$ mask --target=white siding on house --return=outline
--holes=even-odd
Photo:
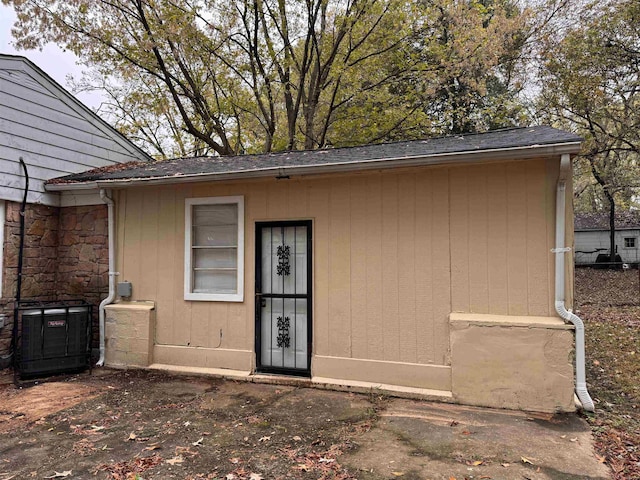
[[[30,178],[28,202],[55,206],[60,205],[60,195],[44,191],[44,182],[48,179],[110,165],[137,160],[149,160],[146,155],[103,121],[25,58],[0,54],[0,200],[22,201],[24,180],[19,158],[23,158],[27,166]]]
[[[575,231],[575,263],[580,264],[595,263],[597,255],[601,253],[606,254],[609,250],[609,230],[594,230],[592,231]],[[640,261],[640,255],[639,251],[640,241],[640,229],[626,229],[615,231],[615,243],[617,248],[617,252],[620,256],[623,262],[636,262]],[[635,238],[636,248],[625,248],[625,238]]]

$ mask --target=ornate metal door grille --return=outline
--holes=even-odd
[[[256,350],[258,371],[296,375],[310,375],[312,308],[311,279],[312,265],[311,256],[312,248],[311,221],[285,221],[281,222],[256,222]]]

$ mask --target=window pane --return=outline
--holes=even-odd
[[[224,226],[197,226],[193,227],[193,246],[237,246],[237,225],[226,225]]]
[[[195,268],[237,268],[237,248],[216,248],[214,249],[194,249],[194,259],[193,263]]]
[[[212,205],[193,205],[193,224],[197,226],[199,225],[214,226],[237,225],[238,213],[238,204],[214,204]]]
[[[236,293],[237,289],[237,271],[234,270],[230,271],[227,270],[217,271],[202,270],[204,271],[194,271],[194,286],[193,293],[212,293],[217,294]]]

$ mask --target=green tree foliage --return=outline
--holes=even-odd
[[[523,65],[528,49],[527,41],[533,30],[531,10],[521,11],[514,2],[507,0],[474,0],[467,2],[434,1],[428,21],[423,26],[416,53],[425,64],[434,66],[435,70],[423,78],[425,94],[423,100],[425,114],[437,124],[437,129],[442,133],[457,133],[486,130],[517,125],[526,121],[525,113],[518,95],[524,86]]]
[[[611,0],[586,4],[578,14],[578,21],[546,36],[542,51],[543,67],[541,76],[543,85],[540,100],[542,115],[558,125],[575,131],[586,137],[582,153],[576,165],[576,180],[577,208],[588,211],[609,211],[612,240],[614,229],[615,206],[629,207],[639,193],[640,181],[640,3],[636,0]]]
[[[520,11],[511,0],[239,0],[233,3],[219,0],[1,0],[14,8],[19,18],[13,32],[19,47],[35,48],[52,41],[76,53],[89,68],[90,74],[80,81],[79,87],[106,89],[110,99],[104,107],[122,130],[161,157],[205,153],[228,154],[368,143],[392,139],[422,137],[429,134],[474,131],[520,123],[525,116],[517,100],[522,84],[521,72],[522,56],[531,27],[529,11]]]

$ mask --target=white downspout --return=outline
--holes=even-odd
[[[585,332],[583,320],[565,307],[565,254],[572,249],[565,246],[565,226],[566,188],[567,178],[571,171],[570,155],[564,153],[561,157],[560,172],[557,186],[556,209],[556,238],[555,247],[552,251],[556,254],[555,261],[555,308],[558,315],[575,326],[575,351],[576,373],[576,393],[582,405],[584,410],[591,412],[595,410],[594,404],[587,390],[585,370]]]
[[[113,302],[116,296],[116,291],[115,278],[118,274],[115,270],[115,232],[114,209],[114,203],[113,199],[109,197],[107,193],[104,189],[100,189],[100,196],[103,202],[107,204],[108,212],[108,263],[109,289],[108,296],[99,304],[99,339],[100,343],[99,348],[100,356],[96,366],[103,366],[105,359],[105,306]]]

